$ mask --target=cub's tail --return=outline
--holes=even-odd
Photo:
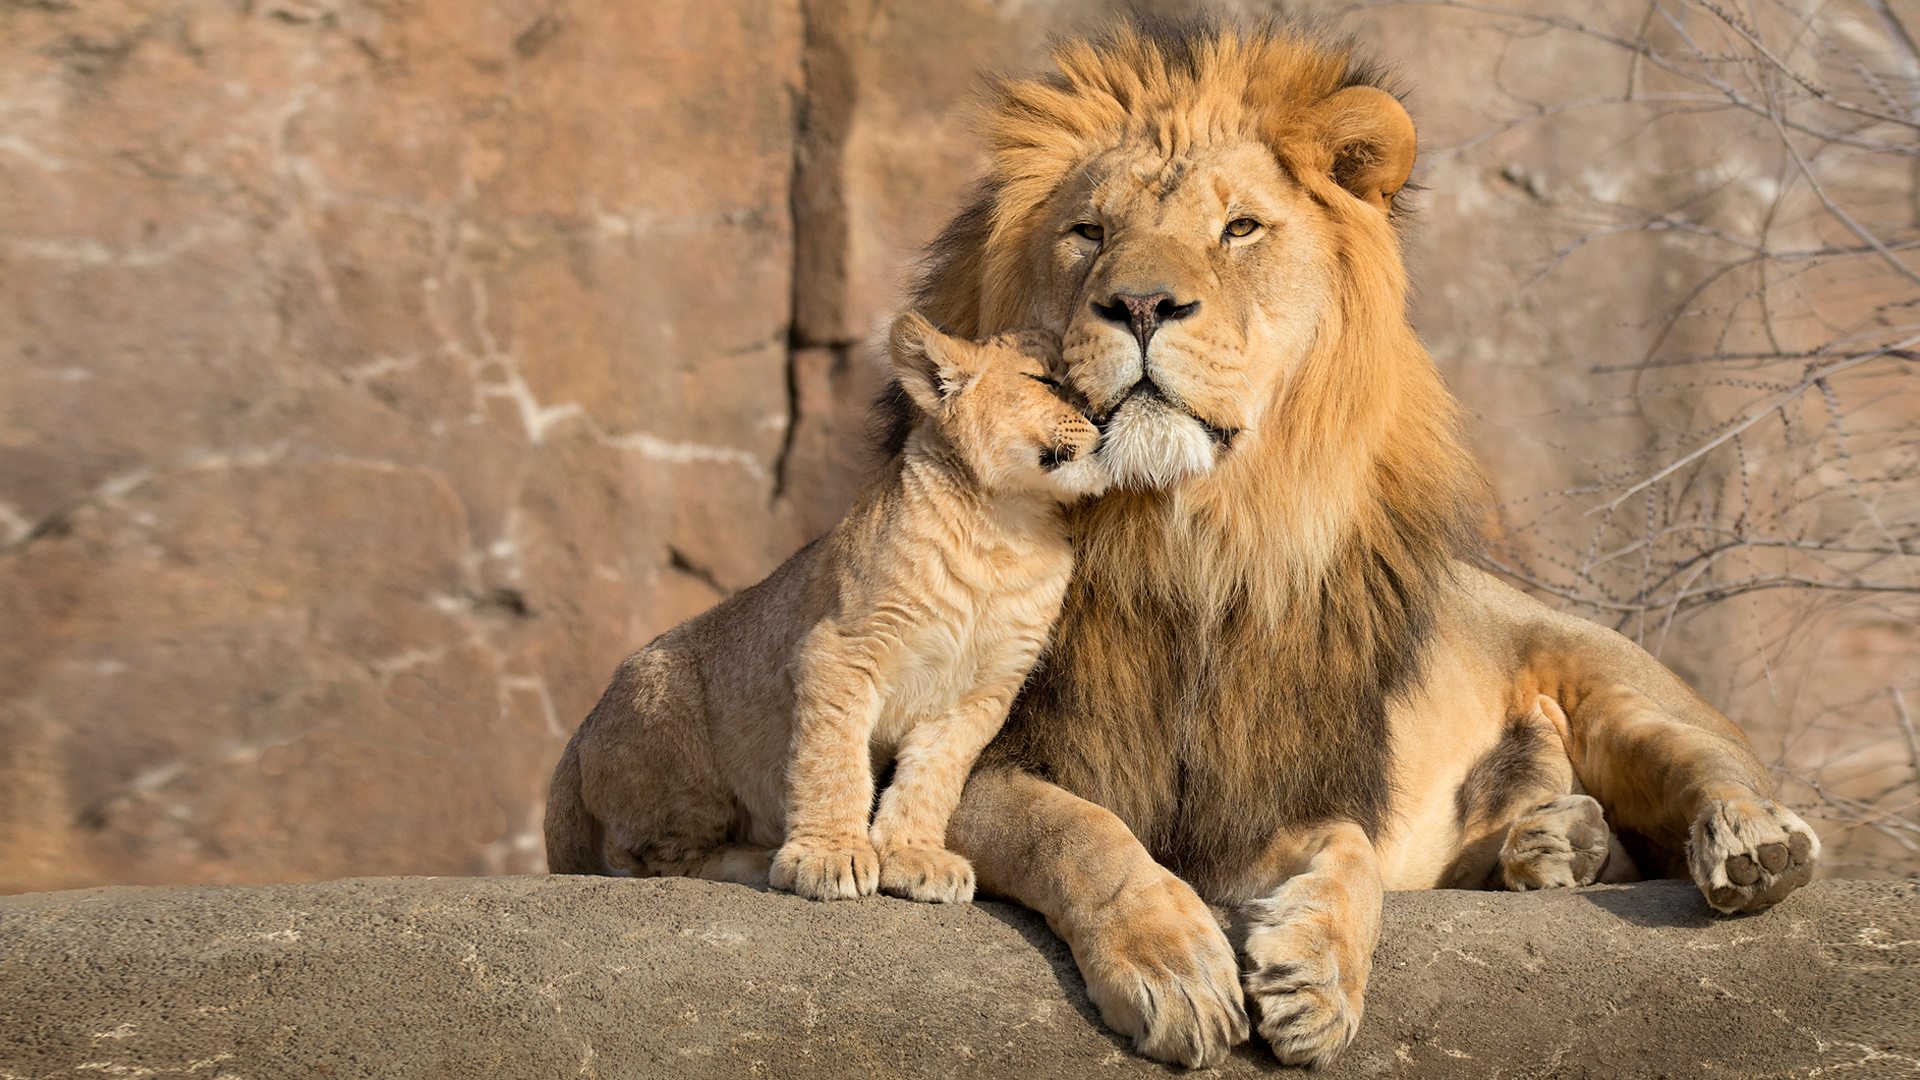
[[[544,829],[549,872],[556,874],[606,874],[610,872],[604,857],[604,831],[601,822],[589,811],[582,798],[580,765],[575,744],[570,741],[555,769],[551,782]]]

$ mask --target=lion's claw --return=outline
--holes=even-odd
[[[1283,900],[1273,900],[1252,906],[1258,917],[1247,935],[1246,950],[1250,966],[1244,985],[1260,1016],[1259,1031],[1282,1064],[1320,1066],[1332,1060],[1357,1034],[1363,1014],[1365,972],[1351,973],[1345,980],[1337,957],[1338,945],[1325,937],[1309,909],[1295,910]]]

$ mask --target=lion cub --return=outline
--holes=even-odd
[[[767,579],[669,632],[626,660],[556,767],[545,824],[549,861],[554,872],[605,872],[603,844],[631,858],[638,873],[764,882],[816,899],[856,897],[880,890],[925,901],[966,901],[975,892],[972,866],[943,846],[947,824],[976,755],[999,729],[1058,616],[1072,561],[1062,505],[1105,488],[1104,470],[1090,457],[1099,433],[1049,378],[1059,347],[1038,335],[1007,335],[979,344],[949,338],[915,313],[896,321],[889,348],[899,383],[921,413],[904,449],[833,530],[792,557]],[[890,757],[896,769],[870,825],[876,761]]]

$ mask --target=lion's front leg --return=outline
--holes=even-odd
[[[949,826],[948,845],[972,861],[982,890],[1015,900],[1041,913],[1069,946],[1101,1017],[1149,1057],[1192,1067],[1217,1064],[1249,1034],[1233,948],[1207,907],[1190,886],[1158,864],[1116,815],[1057,786],[1013,769],[988,767],[972,776]]]
[[[1373,952],[1378,939],[1383,892],[1379,861],[1372,844],[1358,824],[1336,823],[1281,839],[1272,856],[1281,867],[1299,867],[1271,895],[1246,904],[1246,990],[1256,1006],[1259,1030],[1283,1064],[1322,1066],[1349,1044],[1359,1029]]]

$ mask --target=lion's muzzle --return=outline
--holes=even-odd
[[[1211,470],[1219,453],[1231,445],[1235,432],[1211,426],[1171,398],[1149,378],[1143,378],[1098,421],[1102,435],[1099,454],[1117,483],[1131,487],[1160,488]]]
[[[1141,377],[1114,406],[1093,419],[1103,436],[1114,418],[1130,403],[1140,398],[1155,401],[1173,411],[1189,417],[1202,428],[1209,438],[1223,450],[1230,449],[1240,432],[1237,428],[1217,426],[1201,417],[1161,388],[1149,375]]]

